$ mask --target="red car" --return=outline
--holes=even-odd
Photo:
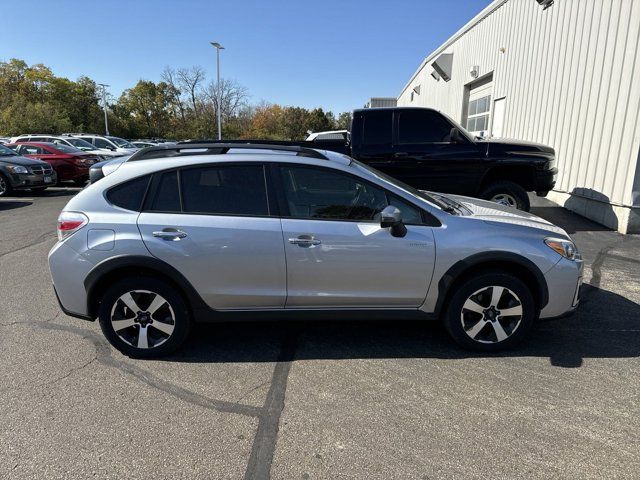
[[[17,142],[19,143],[5,145],[15,151],[20,155],[44,161],[51,165],[56,172],[59,181],[72,181],[80,186],[84,185],[89,177],[89,170],[90,166],[97,162],[102,160],[99,156],[87,153],[79,149],[65,145],[56,144],[44,142]]]

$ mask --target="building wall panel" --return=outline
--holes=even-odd
[[[470,74],[471,67],[478,64],[481,76],[493,73],[492,101],[505,95],[504,136],[549,144],[557,150],[559,174],[556,190],[621,206],[640,206],[640,193],[633,190],[639,185],[638,159],[640,148],[640,0],[557,0],[553,6],[544,11],[535,0],[496,0],[426,59],[398,97],[398,105],[428,106],[444,111],[462,123],[465,86],[474,81]],[[438,81],[431,77],[431,63],[442,53],[454,53],[451,81]],[[410,100],[410,92],[417,85],[421,85],[421,93]]]

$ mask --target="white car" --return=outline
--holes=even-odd
[[[121,154],[108,149],[97,148],[92,144],[80,138],[69,136],[62,136],[43,134],[30,134],[26,135],[21,135],[17,137],[13,137],[11,140],[12,143],[21,142],[46,142],[61,145],[65,145],[79,149],[86,153],[89,153],[101,157],[104,161],[121,155]]]
[[[336,131],[330,131],[316,132],[309,134],[305,141],[328,141],[333,140],[346,141],[348,137],[348,130],[334,130]]]
[[[139,148],[126,140],[119,137],[90,134],[71,134],[71,136],[84,140],[92,144],[97,148],[109,150],[120,155],[130,155],[136,152]]]

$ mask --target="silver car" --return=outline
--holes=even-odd
[[[150,357],[170,353],[184,341],[192,322],[246,319],[299,317],[422,319],[441,319],[454,340],[466,348],[489,351],[513,346],[525,337],[537,319],[562,316],[577,307],[583,267],[580,254],[565,231],[533,215],[482,200],[418,191],[339,153],[288,146],[197,144],[153,147],[137,154],[99,182],[88,186],[68,203],[58,219],[59,240],[48,256],[55,290],[64,313],[91,321],[98,318],[103,332],[114,347],[132,357]]]

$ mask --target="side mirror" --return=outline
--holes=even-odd
[[[390,228],[391,235],[395,237],[404,237],[407,232],[406,226],[403,224],[400,210],[396,207],[389,205],[382,210],[380,220],[380,224],[381,228]]]
[[[450,139],[451,143],[460,144],[468,143],[467,142],[467,140],[463,135],[458,128],[454,127],[453,127],[450,132]]]

